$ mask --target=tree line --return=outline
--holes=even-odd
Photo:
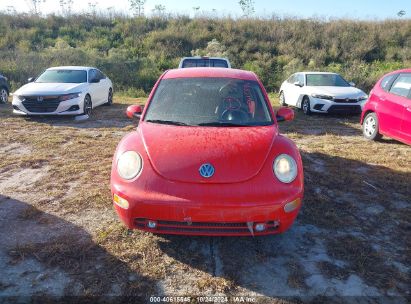
[[[305,70],[340,72],[348,81],[353,81],[365,90],[369,90],[378,78],[388,71],[411,66],[411,19],[397,19],[378,21],[304,19],[292,18],[219,18],[200,16],[193,18],[186,16],[146,16],[80,15],[59,16],[53,15],[42,17],[37,15],[0,13],[0,72],[9,78],[14,89],[23,84],[28,77],[36,75],[49,66],[66,65],[85,65],[98,67],[113,80],[116,90],[134,96],[146,95],[164,70],[177,67],[180,57],[195,55],[224,56],[229,58],[234,68],[252,70],[260,77],[269,91],[277,91],[283,80],[293,72]]]

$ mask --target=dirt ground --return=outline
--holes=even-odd
[[[11,104],[0,106],[0,301],[23,301],[29,297],[37,299],[82,299],[137,303],[150,302],[166,296],[191,296],[191,303],[202,303],[225,298],[198,298],[198,296],[227,296],[230,302],[242,301],[269,303],[329,302],[336,303],[409,303],[411,299],[411,255],[410,251],[411,213],[411,147],[386,138],[379,142],[367,142],[362,136],[358,116],[306,116],[297,111],[295,121],[280,123],[281,132],[296,142],[302,154],[305,172],[305,195],[303,208],[293,227],[283,235],[251,238],[159,236],[138,231],[128,231],[119,221],[113,209],[110,197],[109,182],[112,155],[119,140],[137,125],[123,115],[127,104],[145,101],[118,97],[112,107],[98,107],[88,121],[76,121],[66,118],[28,118],[11,116]]]

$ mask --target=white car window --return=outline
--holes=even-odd
[[[89,74],[88,77],[89,75],[88,81],[89,79],[89,82],[93,81],[91,80],[95,78],[95,70],[93,69],[91,70],[89,70]]]

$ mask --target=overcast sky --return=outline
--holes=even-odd
[[[406,15],[401,18],[411,18],[411,0],[393,0],[389,1],[365,0],[345,0],[341,1],[319,0],[313,0],[309,1],[305,0],[254,0],[255,16],[269,17],[274,14],[281,16],[316,17],[371,19],[399,18],[397,12],[404,10]],[[147,15],[151,14],[153,8],[157,5],[163,5],[168,13],[188,14],[192,16],[196,13],[194,7],[199,8],[198,12],[204,12],[212,15],[237,17],[243,15],[238,0],[210,0],[204,1],[190,0],[147,0],[145,6],[145,12]],[[73,0],[73,11],[78,12],[90,11],[90,3],[94,4],[98,11],[106,12],[109,10],[115,10],[126,14],[130,13],[130,9],[129,0]],[[14,9],[19,12],[28,12],[30,9],[30,4],[32,0],[0,0],[0,10],[7,10]],[[59,0],[45,0],[45,3],[41,3],[40,7],[43,14],[55,13],[57,14],[61,13],[61,9],[59,5]]]

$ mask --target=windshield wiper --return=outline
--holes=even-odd
[[[158,120],[152,119],[154,120],[146,120],[146,122],[148,122],[162,124],[174,125],[181,126],[190,126],[189,124],[181,122],[166,120]]]
[[[216,121],[218,122],[211,122],[203,123],[199,123],[198,126],[223,126],[221,127],[227,126],[238,127],[249,126],[246,124],[241,124],[229,122],[220,122]]]

